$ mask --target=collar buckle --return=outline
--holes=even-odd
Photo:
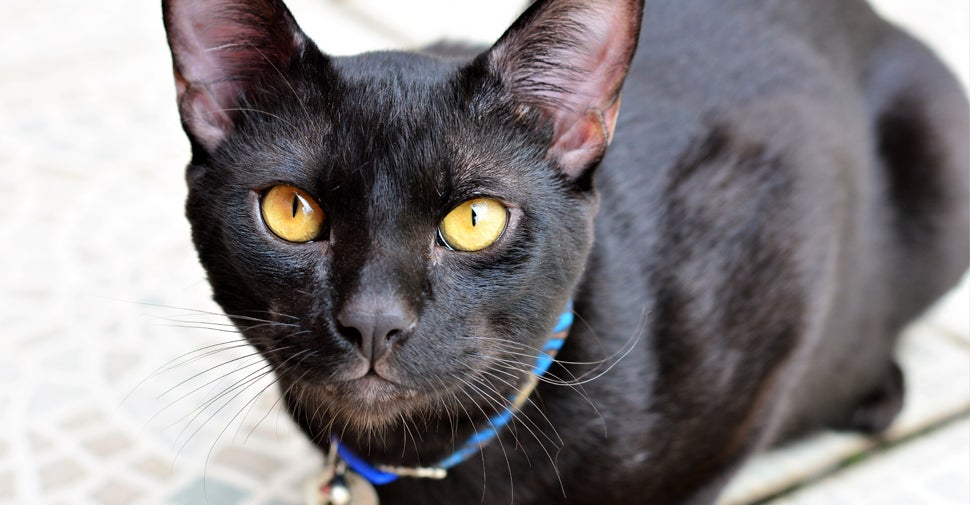
[[[377,467],[382,471],[403,477],[422,478],[437,480],[444,479],[447,475],[447,469],[440,467],[401,467],[395,466],[381,465]]]

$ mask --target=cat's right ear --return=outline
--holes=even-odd
[[[612,137],[620,104],[620,91],[637,46],[644,4],[644,0],[538,0],[511,26],[495,45],[477,61],[485,65],[489,74],[499,79],[517,106],[521,118],[536,115],[553,129],[547,157],[556,163],[568,179],[575,181],[588,179],[593,166],[601,159]]]
[[[183,127],[193,141],[211,153],[215,150],[231,130],[247,93],[255,89],[266,76],[281,77],[291,63],[310,43],[282,2],[277,0],[162,0],[163,17],[173,61],[179,108]]]

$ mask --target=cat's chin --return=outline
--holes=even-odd
[[[311,384],[303,386],[313,399],[327,405],[327,412],[336,417],[337,422],[363,431],[380,430],[400,421],[402,416],[410,414],[425,404],[420,393],[414,389],[391,381],[373,373],[369,373],[359,378],[323,384]]]
[[[413,400],[417,395],[417,391],[384,378],[374,373],[369,373],[359,378],[340,382],[324,387],[333,391],[334,393],[349,399],[355,403],[360,403],[378,408],[385,406],[389,402]]]

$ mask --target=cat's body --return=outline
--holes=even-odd
[[[898,331],[958,279],[968,263],[968,106],[960,88],[935,57],[857,2],[660,1],[649,3],[637,52],[623,87],[623,104],[614,132],[615,96],[638,29],[623,15],[639,11],[636,2],[602,2],[576,16],[574,2],[553,0],[533,9],[488,54],[473,61],[393,52],[330,60],[306,44],[276,3],[259,3],[227,28],[187,37],[191,13],[173,1],[164,8],[179,81],[183,120],[193,144],[188,215],[217,299],[230,315],[277,313],[276,327],[234,320],[277,368],[294,419],[324,448],[332,432],[375,464],[427,465],[445,456],[480,426],[518,384],[569,297],[578,317],[552,371],[553,380],[600,373],[628,351],[609,371],[575,389],[543,382],[508,427],[478,455],[453,468],[443,481],[403,478],[380,489],[382,503],[709,504],[739,464],[756,449],[826,426],[878,432],[892,420],[901,402],[901,378],[891,356]],[[282,183],[296,185],[323,203],[328,225],[318,241],[295,244],[276,240],[258,219],[266,188]],[[511,209],[504,235],[481,252],[463,253],[442,247],[435,229],[444,214],[467,198],[497,197]],[[579,42],[601,43],[599,57],[614,64],[556,73],[554,64],[568,66]],[[599,23],[600,13],[610,29],[572,34],[568,50],[551,50],[564,23]],[[216,65],[206,64],[207,49],[241,39],[251,41]],[[219,1],[197,9],[204,13],[231,12]],[[368,369],[404,388],[359,376]],[[569,102],[573,84],[590,103]],[[374,331],[359,315],[378,316]],[[361,344],[376,330],[375,348]]]

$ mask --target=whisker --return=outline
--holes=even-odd
[[[310,372],[309,368],[293,383],[290,384],[285,390],[280,392],[276,399],[266,412],[252,428],[247,435],[243,442],[245,445],[258,427],[278,405],[291,388]],[[286,373],[286,368],[282,365],[275,370],[277,379],[257,394],[257,397],[265,392],[266,389],[274,384],[278,383],[280,378],[281,374]],[[312,351],[294,365],[294,368],[299,366],[308,358],[316,354],[316,351]],[[249,410],[243,418],[243,422],[247,418],[254,407],[256,403],[252,403]],[[234,439],[238,436],[239,432],[238,429]],[[242,428],[242,422],[239,427]]]
[[[512,476],[511,467],[507,451],[500,437],[496,436],[498,441],[508,468],[510,483],[510,492],[514,492],[514,480]],[[463,389],[461,391],[468,397],[472,404],[476,406],[494,430],[498,429],[491,420],[490,416],[485,412],[482,406],[471,397],[467,390]],[[482,461],[483,473],[483,485],[481,501],[484,502],[487,491],[487,479],[484,450],[479,452]],[[485,399],[489,398],[479,389],[459,375],[453,374],[451,376],[463,384],[468,388],[475,391]],[[475,423],[469,418],[473,426]]]
[[[510,355],[532,358],[536,358],[540,352],[544,352],[543,349],[519,342],[503,339],[491,337],[469,336],[458,336],[458,338],[464,338],[476,340],[482,340],[499,344],[496,349]],[[622,353],[625,348],[633,341],[637,340],[636,336],[628,340],[620,349],[611,355],[599,360],[591,361],[581,361],[555,360],[558,362],[564,364],[582,366],[589,366],[600,365],[610,361]],[[517,352],[521,350],[530,352]]]
[[[261,423],[268,417],[295,385],[300,383],[302,380],[311,370],[307,369],[294,381],[289,384],[285,390],[281,391],[277,398],[267,411],[252,428],[247,435],[243,443],[245,444],[253,434]],[[316,351],[311,351],[311,353],[294,366],[299,366],[304,360],[316,354]],[[277,371],[277,376],[286,371],[279,368]]]
[[[554,425],[541,408],[528,396],[525,400],[536,409],[553,431],[556,441],[544,431],[528,416],[523,415],[530,423],[546,437],[549,442],[561,448],[564,443],[562,439]],[[483,370],[479,372],[484,375],[491,377],[497,381],[502,383],[511,388],[518,394],[522,393],[521,388],[502,378],[488,371]],[[512,414],[518,414],[517,411]]]
[[[154,326],[161,327],[172,328],[204,330],[225,333],[240,334],[240,331],[236,329],[216,328],[205,326],[200,325],[184,324],[157,324]]]
[[[243,371],[248,368],[262,364],[263,365],[253,371],[248,372],[245,376],[235,381],[224,389],[218,394],[204,402],[168,425],[166,429],[181,423],[191,416],[191,419],[185,426],[177,439],[179,439],[186,429],[191,425],[210,407],[221,399],[242,387],[244,387],[254,378],[258,379],[265,372],[272,371],[272,366],[261,361],[256,361],[247,365],[238,367],[238,368],[211,381],[206,385],[220,382],[232,375]],[[201,389],[201,387],[193,391],[193,393]],[[185,398],[184,396],[175,402]]]
[[[577,383],[579,379],[568,368],[555,360],[553,364],[559,365],[562,370],[572,378],[568,381],[560,377],[550,369],[541,377],[539,377],[540,382],[556,386],[564,386],[572,389],[591,407],[603,426],[605,436],[607,433],[607,424],[601,412],[586,391],[582,384]],[[482,354],[474,354],[493,365],[490,369],[494,372],[500,372],[509,377],[514,378],[518,378],[525,374],[531,374],[532,370],[517,362]]]
[[[448,407],[443,398],[438,398],[437,400],[441,406],[442,410],[446,413],[451,429],[451,440],[452,452],[455,452],[457,440],[457,420],[452,417],[452,409]],[[440,391],[448,391],[451,395],[455,403],[464,410],[464,406],[458,401],[457,395],[446,386],[443,379],[440,377],[435,377],[440,387]],[[466,416],[468,415],[467,410],[465,410]]]
[[[126,402],[134,392],[144,385],[148,381],[165,372],[192,362],[201,358],[197,357],[189,360],[184,363],[174,364],[178,361],[198,353],[203,353],[203,357],[209,355],[249,345],[242,339],[234,339],[226,341],[204,346],[194,350],[181,354],[161,365],[149,374],[131,389],[122,400],[122,404]],[[224,349],[210,350],[217,347],[222,347]]]
[[[184,318],[190,318],[197,315],[191,314],[181,314],[183,315],[169,316],[148,316],[154,319],[157,319],[171,323],[182,324],[195,324],[218,327],[228,327],[237,328],[235,324],[230,322],[215,322],[181,319]]]
[[[253,366],[265,364],[255,371],[236,381],[237,387],[239,383],[258,373],[271,367],[271,365],[265,362],[264,357],[260,357],[250,363],[238,366],[231,371],[216,377],[173,400],[165,407],[161,409],[153,415],[149,422],[169,409],[179,402],[201,390],[222,381],[231,376]],[[193,419],[197,418],[201,413],[213,403],[226,394],[230,393],[235,388],[231,387],[222,393],[202,404],[168,425],[167,429],[183,421],[194,413],[198,412]],[[291,348],[286,346],[268,351],[265,356]],[[211,367],[201,373],[209,372],[218,367]],[[251,357],[259,353],[254,353],[241,358]]]
[[[240,382],[224,391],[215,398],[206,402],[205,407],[201,410],[188,422],[176,438],[176,441],[181,440],[187,430],[201,415],[218,401],[234,391],[238,391],[230,397],[218,408],[214,411],[190,434],[185,439],[175,456],[176,460],[192,439],[210,422],[223,410],[250,387],[255,384],[260,380],[272,374],[272,368],[268,365],[254,373],[258,374],[247,380]]]
[[[265,393],[268,389],[278,382],[278,376],[261,389],[249,400],[227,421],[225,426],[216,437],[210,447],[205,460],[204,469],[207,467],[213,451],[221,438],[229,428],[242,413],[245,410],[251,405],[255,405],[255,403],[261,395]],[[293,366],[298,367],[304,361],[316,352],[310,351]],[[243,393],[248,387],[239,392]],[[289,357],[286,361],[289,361]],[[266,375],[260,376],[265,377]]]
[[[267,365],[253,373],[260,373],[254,377],[248,378],[254,374],[249,375],[240,382],[222,392],[215,398],[207,402],[205,408],[198,413],[186,426],[193,424],[198,417],[200,415],[217,401],[235,391],[238,391],[227,400],[217,409],[186,438],[182,446],[176,455],[176,458],[187,445],[202,429],[207,424],[214,419],[217,415],[254,384],[263,378],[273,373],[273,369],[272,365]],[[284,362],[285,363],[300,355],[311,351],[307,350],[303,350],[287,358]],[[176,439],[179,440],[184,433],[184,429]],[[281,363],[280,367],[285,366]]]
[[[236,319],[264,323],[276,323],[278,322],[270,320],[252,317],[239,314],[230,314],[223,312],[216,312],[169,305],[147,302],[130,302],[139,305],[151,307],[182,311],[195,315],[204,315],[225,318],[232,320]],[[296,320],[300,319],[296,316],[289,315],[270,311],[249,311],[255,313],[265,313],[269,315],[280,317],[285,317]],[[279,323],[277,324],[293,324],[291,323]]]
[[[255,357],[261,354],[257,351],[228,360],[208,368],[193,375],[188,378],[181,381],[163,392],[156,397],[156,399],[160,399],[175,390],[189,382],[201,376],[223,367],[244,359]]]
[[[565,496],[565,489],[556,463],[556,459],[533,429],[521,419],[523,416],[516,415],[517,413],[513,412],[512,420],[517,420],[536,441],[540,448],[545,454],[550,463],[559,483],[564,496]],[[487,385],[493,390],[495,389],[480,377],[475,377],[480,384]],[[534,422],[529,419],[538,431],[542,431]],[[557,446],[556,454],[558,455],[558,449],[561,449],[561,446]],[[550,442],[555,446],[555,442]],[[543,433],[547,438],[547,434]],[[527,420],[529,418],[525,416]]]
[[[239,343],[235,345],[225,347],[221,349],[211,350],[180,363],[174,364],[161,371],[164,372],[168,372],[177,368],[184,367],[193,363],[217,354],[238,349],[247,348],[253,348],[250,343],[243,340]]]
[[[403,429],[402,432],[403,441],[402,444],[401,457],[404,458],[406,454],[406,448],[409,434],[415,446],[415,450],[419,449],[417,440],[413,433],[412,433],[407,421],[403,413],[399,413],[399,417]]]
[[[279,327],[288,329],[300,326],[293,323],[286,323],[274,321],[258,322],[256,324],[240,327],[235,323],[231,322],[218,322],[202,321],[187,319],[194,316],[190,314],[172,317],[152,316],[155,318],[167,322],[161,326],[182,327],[205,329],[212,329],[216,331],[230,331],[242,334],[258,329],[265,328]]]

